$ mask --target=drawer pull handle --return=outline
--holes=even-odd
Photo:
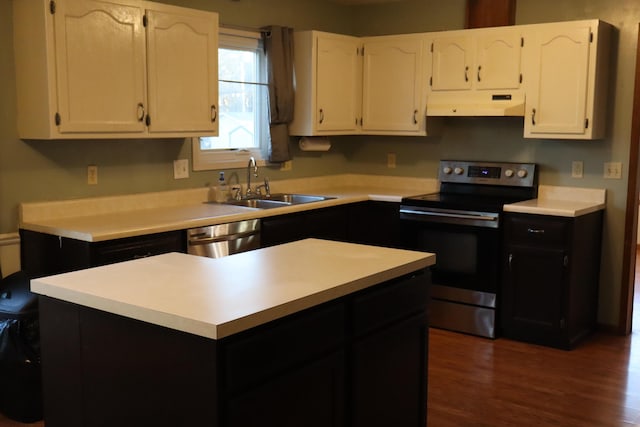
[[[545,232],[545,230],[543,229],[538,229],[528,228],[527,231],[528,233],[533,234],[544,234]]]

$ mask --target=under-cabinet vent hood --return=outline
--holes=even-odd
[[[432,93],[427,101],[426,116],[524,116],[525,110],[525,99],[523,94],[497,93],[454,93],[449,92],[445,93]]]

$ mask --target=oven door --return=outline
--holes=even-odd
[[[497,320],[496,315],[501,253],[501,235],[498,213],[489,213],[482,220],[476,217],[477,212],[471,214],[474,218],[467,218],[469,212],[446,212],[451,215],[443,216],[415,212],[415,208],[402,206],[400,212],[403,247],[410,249],[436,253],[436,264],[432,267],[431,308],[430,322],[432,326],[488,337],[495,338]]]

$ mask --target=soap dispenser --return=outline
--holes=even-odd
[[[219,173],[218,183],[216,187],[215,196],[215,200],[220,203],[228,201],[229,191],[228,185],[225,179],[224,173],[223,171]]]

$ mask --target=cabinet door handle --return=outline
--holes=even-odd
[[[468,82],[469,80],[468,75],[469,67],[467,66],[466,65],[464,74],[465,82]]]
[[[481,82],[481,65],[478,65],[477,72],[477,81],[480,82]]]
[[[212,105],[211,108],[211,122],[214,123],[216,122],[217,118],[217,109],[215,105]]]
[[[413,123],[416,124],[418,123],[417,117],[418,111],[419,110],[415,109],[413,115]]]
[[[320,116],[319,119],[319,123],[322,124],[324,120],[324,113],[322,107],[319,111]]]
[[[544,234],[545,232],[545,230],[544,229],[540,229],[528,228],[527,231],[528,233],[533,234]]]
[[[536,124],[535,115],[536,117],[536,109],[534,108],[532,109],[531,122],[534,127]]]
[[[508,257],[508,268],[511,272],[512,266],[513,254],[510,253]]]
[[[145,109],[143,103],[138,103],[137,108],[138,115],[137,118],[139,122],[142,122],[144,120],[145,114]]]

